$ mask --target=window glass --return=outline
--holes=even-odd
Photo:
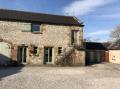
[[[62,52],[62,47],[58,47],[58,54],[61,54]]]
[[[76,44],[77,42],[77,32],[79,31],[75,30],[72,30],[71,35],[71,40],[72,44]]]
[[[37,49],[39,48],[35,47],[33,49],[33,54],[37,54]]]
[[[40,25],[38,24],[32,24],[32,32],[40,32]]]

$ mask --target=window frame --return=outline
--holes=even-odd
[[[60,55],[62,52],[62,47],[58,47],[58,52],[56,52]]]
[[[36,46],[34,46],[33,49],[33,54],[36,55],[37,55],[38,51],[38,47]]]
[[[72,45],[76,45],[78,42],[78,30],[71,30],[71,43]],[[76,37],[75,35],[76,33]]]
[[[37,23],[32,23],[31,26],[31,32],[34,33],[41,33],[41,27],[40,29],[41,24]],[[34,31],[34,26],[38,26],[39,27],[39,31]]]

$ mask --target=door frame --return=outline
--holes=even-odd
[[[43,62],[44,64],[53,64],[53,47],[52,46],[46,46],[44,47],[44,62]],[[46,62],[46,59],[45,59],[45,48],[51,48],[51,56],[52,56],[51,58],[51,62]],[[50,52],[50,51],[49,51]],[[49,57],[48,58],[49,58]],[[49,60],[49,59],[48,59]]]
[[[18,64],[27,64],[27,48],[28,48],[28,46],[18,46],[17,60]],[[20,49],[22,49],[22,53],[20,53],[21,52]],[[24,62],[24,58],[25,58],[26,62]],[[25,49],[26,49],[26,52]],[[22,54],[22,57],[21,57]],[[24,53],[25,52],[25,54]],[[25,55],[23,56],[23,55]],[[22,59],[21,59],[22,58]]]

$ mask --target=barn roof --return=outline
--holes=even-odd
[[[92,42],[85,42],[85,46],[87,50],[106,50],[106,48],[102,43]]]
[[[108,49],[113,50],[120,50],[120,39],[118,40],[117,41],[112,43],[108,48]]]
[[[49,14],[37,13],[32,12],[18,11],[14,10],[0,9],[0,19],[3,20],[18,21],[32,22],[41,23],[52,24],[67,25],[83,26],[84,26],[82,22],[78,21],[78,19],[75,19],[77,18],[71,16],[67,16],[53,15]]]

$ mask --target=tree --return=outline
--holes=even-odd
[[[90,37],[86,37],[84,40],[84,42],[91,42],[92,41]]]
[[[118,26],[112,31],[110,35],[113,39],[118,40],[120,39],[120,25]]]

